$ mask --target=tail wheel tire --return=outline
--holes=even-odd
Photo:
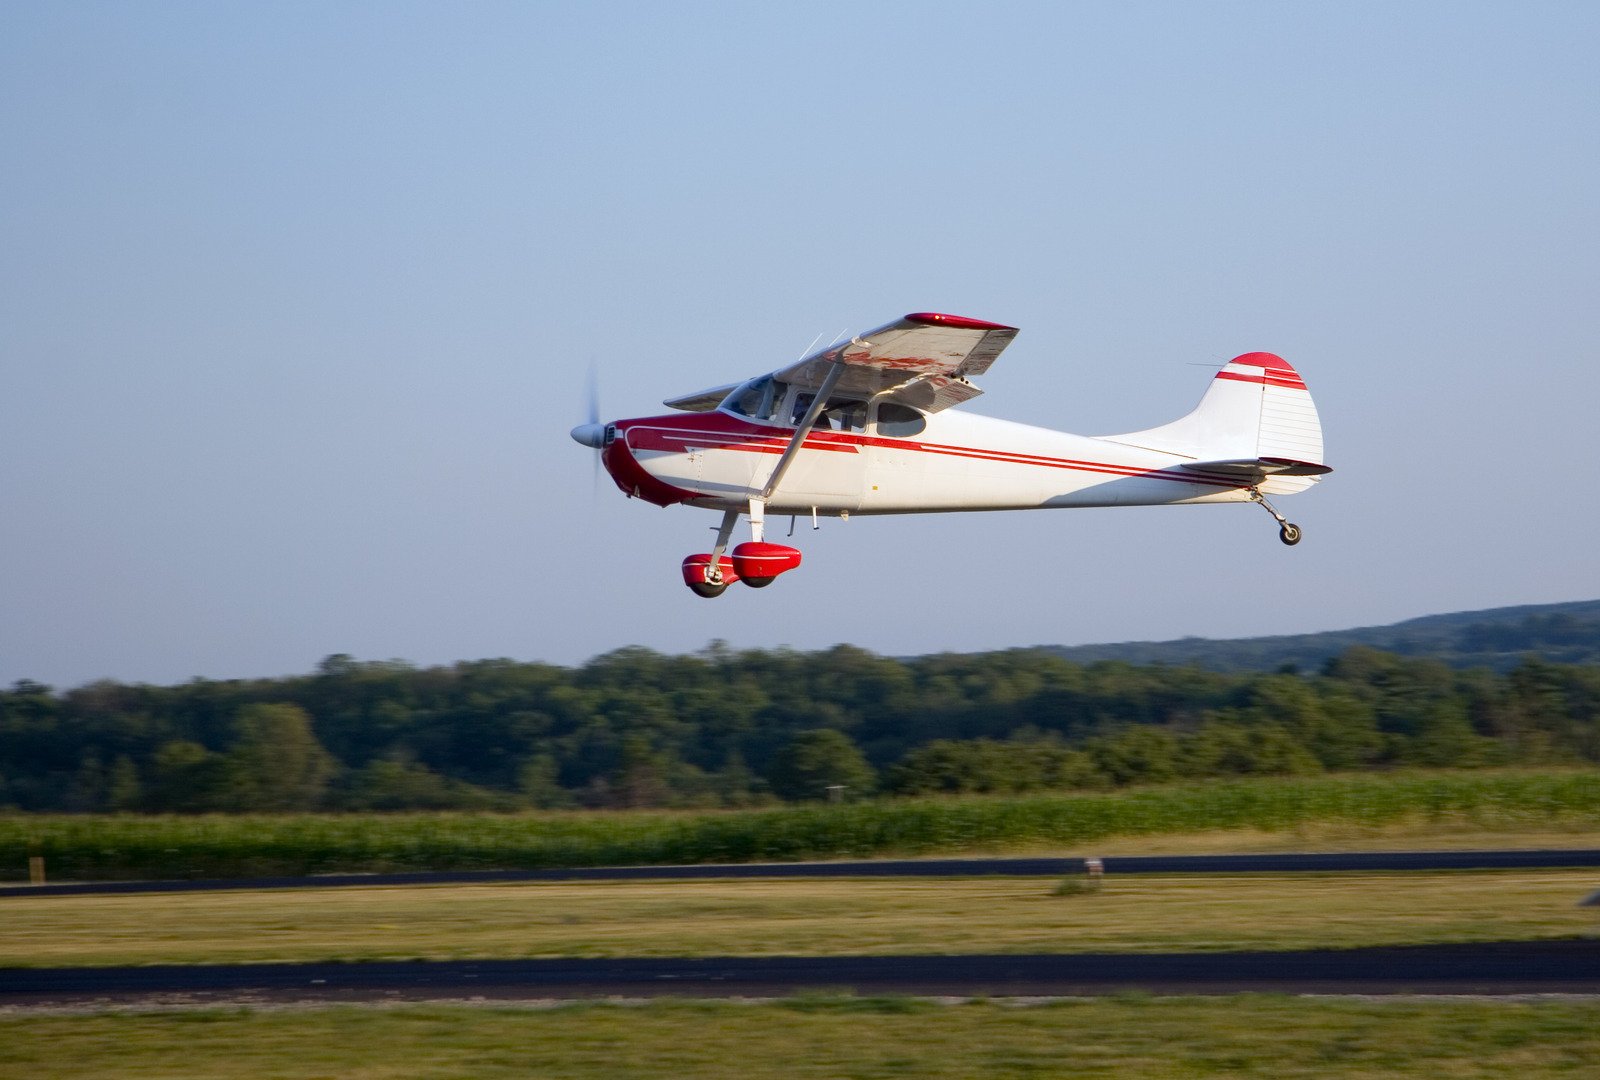
[[[714,584],[706,582],[689,583],[689,588],[697,595],[703,598],[715,598],[721,595],[727,588],[726,584]]]
[[[1292,546],[1299,543],[1302,537],[1302,532],[1299,526],[1292,523],[1286,523],[1280,529],[1280,540],[1286,545]]]

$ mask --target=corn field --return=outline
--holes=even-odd
[[[1491,831],[1592,824],[1600,830],[1600,770],[1514,771],[1373,774],[1244,780],[1130,789],[1112,793],[907,799],[709,812],[620,811],[586,812],[221,815],[0,815],[0,880],[26,880],[29,855],[43,855],[51,880],[192,879],[367,872],[520,869],[617,865],[684,864],[972,853],[1023,847],[1067,846],[1119,836],[1143,836],[1237,828],[1282,831],[1316,823],[1372,827],[1408,821],[1459,823]]]

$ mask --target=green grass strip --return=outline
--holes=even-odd
[[[1113,793],[891,800],[717,812],[459,813],[149,816],[115,815],[0,815],[0,880],[26,880],[29,854],[42,854],[54,880],[212,878],[417,870],[526,869],[607,865],[682,864],[945,854],[1074,845],[1110,838],[1235,829],[1281,832],[1321,823],[1375,828],[1402,821],[1453,822],[1490,831],[1600,824],[1600,771],[1590,769],[1357,774],[1288,779],[1270,778],[1131,789]]]

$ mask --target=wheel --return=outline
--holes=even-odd
[[[753,588],[763,588],[771,584],[776,578],[774,575],[769,577],[744,577],[740,579],[744,583]]]
[[[1280,530],[1280,540],[1286,545],[1292,546],[1298,543],[1302,537],[1302,532],[1299,526],[1292,523],[1285,523]]]
[[[726,591],[727,584],[714,584],[707,582],[689,583],[689,588],[697,595],[703,598],[716,598]]]

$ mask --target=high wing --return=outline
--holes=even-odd
[[[733,383],[690,394],[665,400],[663,404],[671,408],[691,412],[707,412],[715,410],[720,403],[741,384]]]
[[[814,393],[821,388],[836,364],[842,367],[830,390],[836,393],[865,398],[891,390],[890,398],[926,412],[937,412],[979,396],[983,392],[967,380],[969,376],[982,375],[1017,334],[1017,328],[964,317],[933,313],[912,313],[895,322],[858,335],[846,342],[831,345],[773,373],[777,379]],[[730,384],[665,400],[667,407],[692,412],[711,411],[740,384]]]
[[[932,313],[912,313],[892,323],[828,347],[774,373],[778,379],[812,390],[820,388],[834,364],[844,366],[833,388],[835,393],[866,397],[892,390],[891,398],[928,412],[936,412],[976,397],[983,392],[966,380],[968,376],[983,374],[1019,331],[1013,327],[964,317]]]

